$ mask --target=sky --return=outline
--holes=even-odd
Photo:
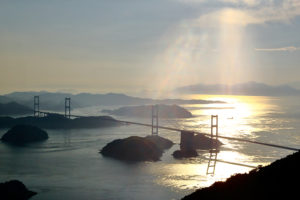
[[[110,1],[102,0],[53,0],[49,1],[43,0],[0,0],[0,93],[6,93],[14,91],[36,91],[40,90],[74,92],[92,92],[96,93],[111,92],[119,92],[131,94],[153,94],[161,96],[178,87],[196,84],[235,84],[244,82],[253,81],[274,85],[300,83],[300,0],[114,0]]]

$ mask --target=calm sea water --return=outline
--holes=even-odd
[[[145,136],[150,134],[151,129],[132,125],[119,127],[92,129],[60,130],[48,130],[49,140],[42,143],[29,145],[25,147],[17,147],[0,143],[0,182],[13,179],[22,180],[31,189],[39,193],[31,199],[49,200],[54,199],[106,199],[110,200],[119,199],[131,200],[140,199],[179,199],[198,188],[208,186],[216,181],[224,180],[234,174],[248,172],[251,168],[219,162],[217,163],[214,176],[207,176],[206,172],[209,155],[208,151],[199,151],[199,157],[191,159],[176,160],[172,157],[172,153],[179,148],[179,142],[180,136],[178,132],[160,130],[159,134],[178,143],[165,152],[160,162],[145,162],[133,164],[102,157],[99,150],[112,140],[134,135]],[[282,97],[278,98],[270,97],[218,96],[194,96],[194,98],[221,100],[228,102],[228,104],[182,105],[191,111],[195,117],[190,119],[159,119],[161,125],[210,133],[210,114],[219,114],[219,135],[251,139],[258,141],[266,142],[300,148],[300,105],[299,97]],[[292,153],[291,151],[233,141],[221,140],[225,144],[221,149],[218,159],[230,162],[239,163],[255,166],[266,165],[275,160]],[[73,111],[74,114],[84,114],[99,115],[102,107],[90,107]],[[125,118],[129,120],[150,123],[150,119]],[[8,130],[0,129],[0,137]]]

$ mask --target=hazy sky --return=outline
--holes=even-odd
[[[67,90],[77,92],[83,91],[100,92],[122,92],[127,93],[157,91],[159,95],[176,87],[199,83],[220,83],[231,84],[249,81],[256,81],[271,84],[280,84],[300,81],[300,0],[109,0],[77,0],[17,0],[0,0],[0,94],[16,90]]]

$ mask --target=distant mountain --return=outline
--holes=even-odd
[[[286,85],[288,85],[296,89],[300,90],[300,81],[293,81],[295,82],[291,82]]]
[[[0,96],[0,103],[8,103],[12,101],[11,99],[5,96]]]
[[[30,108],[26,106],[19,104],[15,102],[12,102],[8,103],[0,103],[0,115],[19,115],[33,113],[33,110]]]
[[[102,105],[108,106],[115,105],[123,105],[121,106],[130,105],[135,105],[158,104],[198,104],[221,103],[226,103],[221,101],[196,100],[172,99],[158,99],[144,98],[134,97],[123,94],[112,93],[102,94],[98,94],[82,93],[78,94],[62,93],[40,92],[15,92],[3,96],[4,97],[29,107],[33,107],[33,99],[35,95],[38,95],[40,99],[40,109],[43,110],[64,111],[64,101],[65,97],[71,97],[71,107],[74,108]]]
[[[140,106],[129,106],[123,107],[113,110],[102,110],[102,112],[115,115],[122,116],[139,117],[146,118],[151,116],[152,110],[152,106],[148,105],[144,105]],[[169,105],[159,104],[158,107],[158,116],[164,118],[190,118],[193,116],[192,115],[189,111],[182,107],[175,105]]]
[[[217,84],[213,85],[199,84],[182,87],[178,88],[175,90],[176,92],[185,93],[210,94],[219,94],[238,95],[261,96],[287,96],[300,95],[300,90],[294,88],[288,85],[283,85],[273,86],[262,83],[254,82],[246,82],[248,83],[237,84],[229,86],[230,85]]]
[[[34,96],[40,96],[40,109],[43,110],[50,110],[57,111],[61,110],[61,112],[64,108],[64,101],[65,97],[69,97],[71,95],[67,93],[52,93],[44,91],[40,92],[16,92],[5,95],[2,95],[20,104],[27,106],[31,108],[33,107],[33,100]],[[72,100],[73,107],[80,107],[76,105],[76,101]]]

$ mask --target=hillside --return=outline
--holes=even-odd
[[[17,115],[28,114],[32,114],[33,112],[33,110],[32,109],[28,107],[15,102],[10,102],[8,103],[0,103],[0,115]]]
[[[298,194],[299,186],[298,181],[300,177],[300,152],[297,152],[284,158],[276,161],[269,165],[269,166],[258,168],[247,173],[243,174],[238,174],[234,175],[228,179],[224,182],[216,182],[211,186],[206,188],[200,189],[193,193],[183,198],[183,200],[194,200],[199,199],[206,200],[210,199],[219,200],[235,200],[244,199],[248,200],[259,199],[298,199],[299,193]]]

